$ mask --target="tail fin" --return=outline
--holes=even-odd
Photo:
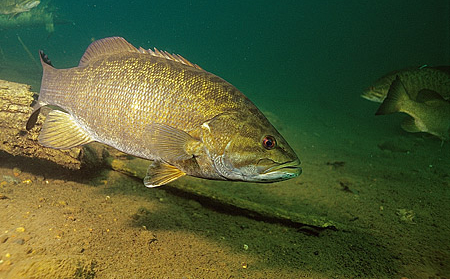
[[[398,75],[392,83],[389,89],[387,96],[382,103],[375,114],[378,115],[382,115],[389,114],[400,111],[403,104],[410,99],[408,94]]]
[[[31,130],[35,125],[37,121],[40,111],[41,107],[45,105],[46,104],[39,100],[43,100],[44,91],[42,89],[41,91],[37,102],[33,107],[34,109],[28,120],[26,124],[26,128],[27,130]],[[46,73],[49,69],[53,69],[53,66],[50,60],[46,54],[41,50],[40,49],[39,54],[40,59],[43,69],[43,74],[42,83],[43,83],[45,79]],[[43,87],[41,83],[41,90],[42,88]]]

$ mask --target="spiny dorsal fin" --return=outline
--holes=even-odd
[[[85,66],[91,61],[95,60],[99,57],[110,54],[122,52],[139,52],[134,46],[127,42],[124,38],[120,37],[110,37],[98,40],[97,40],[90,44],[82,57],[80,61],[79,66]]]
[[[154,49],[154,50],[149,49],[147,50],[141,47],[140,46],[139,51],[140,52],[145,54],[149,54],[153,56],[163,58],[177,62],[181,63],[185,65],[193,67],[198,69],[203,70],[201,67],[196,64],[192,63],[180,55],[176,54],[171,54],[165,51],[161,51],[155,48]]]

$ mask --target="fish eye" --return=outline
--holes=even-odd
[[[269,135],[266,135],[262,140],[262,144],[264,148],[269,150],[275,148],[276,146],[276,141],[274,137]]]

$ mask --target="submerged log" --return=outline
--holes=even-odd
[[[0,80],[0,150],[4,151],[10,154],[44,159],[52,161],[71,169],[78,169],[82,166],[81,156],[82,152],[81,148],[75,148],[68,150],[59,150],[43,147],[37,141],[38,135],[45,117],[43,113],[39,117],[36,126],[30,131],[26,131],[25,125],[32,111],[32,104],[36,93],[32,92],[29,85]]]

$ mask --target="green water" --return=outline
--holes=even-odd
[[[303,173],[299,178],[281,183],[277,186],[237,183],[233,185],[208,183],[216,195],[225,195],[273,206],[288,211],[322,217],[358,231],[341,237],[323,236],[317,245],[330,248],[328,255],[319,260],[310,255],[316,248],[311,248],[304,261],[297,258],[287,265],[293,272],[307,268],[326,277],[399,278],[404,275],[413,278],[448,278],[450,271],[449,236],[450,186],[450,144],[425,135],[408,134],[400,129],[401,115],[373,116],[379,104],[362,99],[359,94],[374,81],[387,72],[412,66],[431,65],[450,65],[450,2],[445,0],[425,1],[416,0],[380,1],[114,1],[54,1],[50,2],[61,24],[55,24],[55,33],[49,34],[42,25],[0,31],[0,78],[31,84],[35,92],[39,90],[41,71],[27,54],[17,38],[19,36],[38,61],[38,49],[43,49],[57,69],[76,66],[83,53],[92,40],[112,36],[122,36],[135,46],[160,49],[180,54],[192,62],[232,83],[265,112],[295,150],[302,161]],[[407,142],[411,152],[383,151],[377,146],[388,141]],[[401,209],[412,210],[416,217],[413,223],[402,223]],[[344,161],[344,168],[333,168],[329,163]],[[353,194],[346,194],[341,188],[348,184]]]

